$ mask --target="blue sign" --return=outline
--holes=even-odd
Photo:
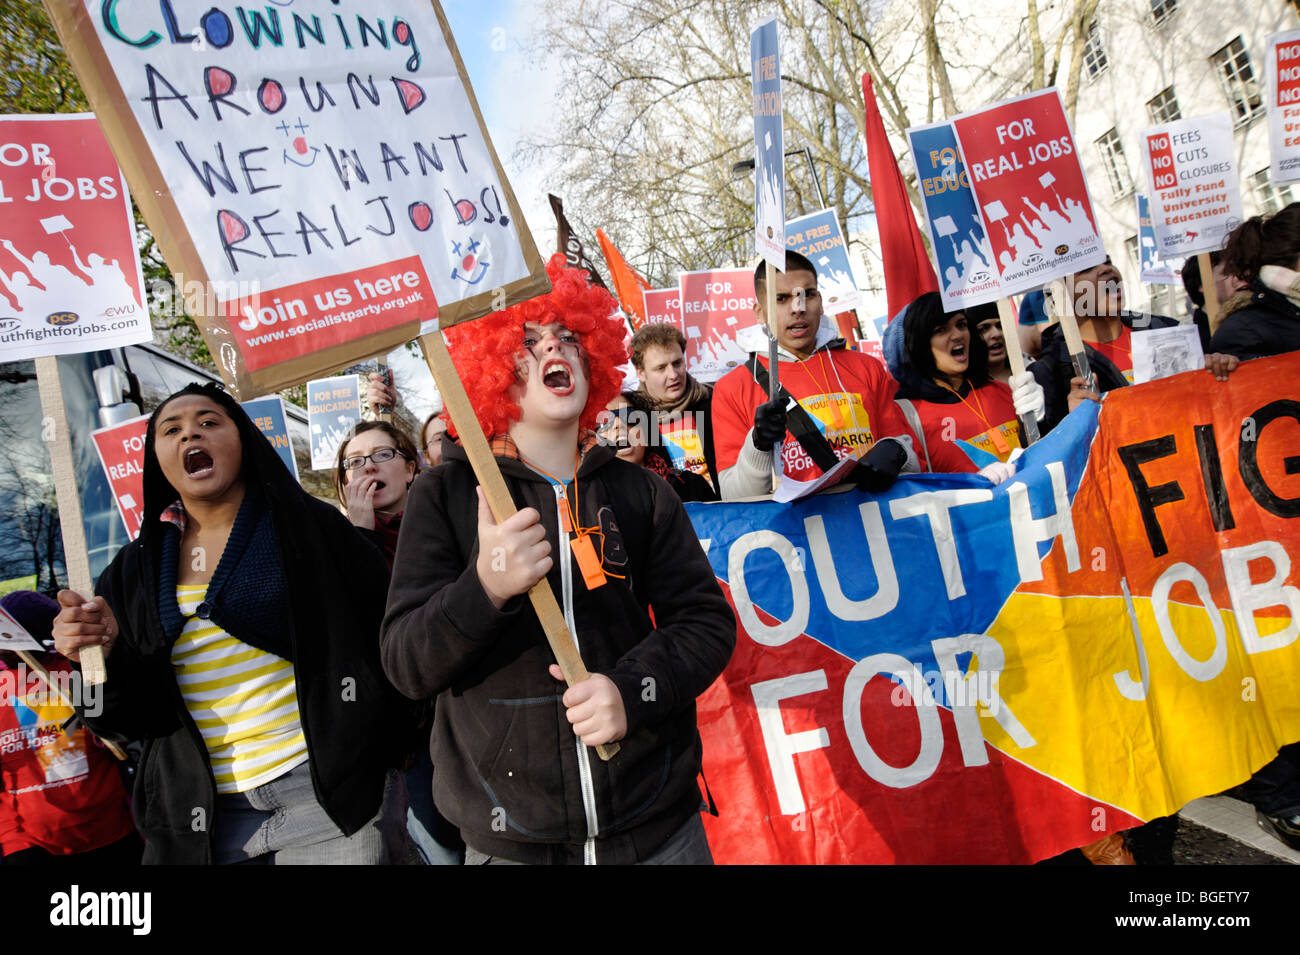
[[[947,122],[907,129],[908,143],[917,172],[918,184],[925,210],[934,261],[946,310],[953,311],[968,306],[996,300],[1002,296],[994,255],[982,225],[966,171],[951,124]]]
[[[860,297],[853,275],[844,237],[834,210],[824,209],[820,211],[786,222],[786,240],[789,249],[799,252],[812,261],[817,270],[818,282],[826,313],[835,314],[856,309],[860,304]]]
[[[307,383],[307,396],[312,466],[312,470],[329,470],[335,466],[338,449],[361,418],[359,381],[356,375],[345,375],[314,380]]]
[[[775,268],[784,272],[786,251],[784,157],[781,80],[776,17],[771,17],[761,23],[751,33],[751,55],[755,149],[755,240],[757,252]]]
[[[268,439],[296,480],[300,480],[294,455],[286,415],[281,397],[271,396],[250,400],[241,404],[255,425]]]
[[[1138,233],[1138,246],[1140,273],[1140,281],[1144,283],[1168,285],[1181,284],[1180,269],[1176,269],[1171,261],[1159,258],[1156,234],[1152,221],[1149,200],[1146,195],[1137,192],[1136,196],[1139,226]]]

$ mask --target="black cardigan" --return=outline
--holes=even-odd
[[[380,668],[378,636],[389,578],[383,557],[333,507],[316,500],[298,487],[268,443],[250,424],[245,434],[245,482],[266,497],[273,522],[278,563],[284,579],[285,609],[298,703],[316,798],[346,835],[357,831],[380,810],[387,766],[394,765],[411,712],[389,684]],[[211,837],[216,791],[204,743],[183,702],[170,659],[172,643],[159,612],[159,590],[162,574],[163,533],[147,525],[139,538],[122,549],[98,581],[96,590],[112,607],[121,632],[110,655],[100,714],[82,714],[95,733],[119,741],[145,741],[134,789],[135,821],[146,841],[145,863],[195,864],[212,862]],[[158,481],[146,456],[146,514],[158,523]]]

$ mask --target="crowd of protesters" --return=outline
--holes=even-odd
[[[641,327],[627,352],[613,298],[557,256],[548,266],[552,292],[448,332],[449,348],[516,507],[513,514],[489,505],[446,413],[430,415],[417,440],[387,421],[363,421],[338,449],[335,508],[306,494],[236,402],[217,386],[190,385],[153,409],[144,441],[144,528],[103,573],[93,595],[61,591],[57,609],[23,605],[32,629],[74,663],[85,646],[101,646],[111,667],[101,709],[83,714],[85,727],[107,740],[139,745],[131,810],[147,863],[385,863],[411,860],[487,863],[703,863],[712,860],[703,829],[695,700],[725,668],[735,642],[735,621],[681,503],[770,495],[779,482],[854,484],[860,493],[880,493],[907,472],[968,472],[998,484],[1014,474],[1027,420],[1048,432],[1076,407],[1133,382],[1132,338],[1176,319],[1127,311],[1119,275],[1108,261],[1065,282],[1068,304],[1026,295],[1020,314],[1034,363],[1013,377],[995,308],[944,312],[938,293],[923,294],[888,326],[882,362],[848,346],[822,308],[813,263],[793,252],[774,279],[775,314],[767,315],[766,268],[755,271],[757,314],[779,346],[779,394],[770,399],[767,356],[757,352],[711,387],[688,374],[682,332],[667,325]],[[1241,224],[1215,260],[1218,315],[1200,314],[1210,376],[1224,381],[1241,362],[1300,348],[1300,203]],[[78,799],[42,808],[38,791],[18,793],[28,754],[0,761],[0,845],[5,863],[77,858],[121,861],[141,854],[117,773],[97,749]],[[1300,744],[1291,745],[1238,789],[1278,838],[1300,848]],[[589,672],[567,686],[528,593],[546,580]],[[1093,378],[1079,378],[1060,326],[1044,314],[1065,304],[1077,318]],[[1133,861],[1122,836],[1086,848],[1092,862]],[[392,383],[372,375],[369,404],[392,406],[399,398]],[[640,385],[624,392],[621,366],[630,359]],[[617,760],[606,764],[592,749],[617,745]],[[1192,304],[1205,301],[1185,271]]]

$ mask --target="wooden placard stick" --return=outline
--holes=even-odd
[[[1209,252],[1197,253],[1197,258],[1205,303],[1204,307],[1211,332],[1215,331],[1217,327],[1217,319],[1220,308]]]
[[[59,705],[75,708],[74,703],[65,697],[55,681],[51,677],[48,670],[44,666],[30,651],[22,650],[13,651],[19,657],[29,670],[37,674]],[[118,760],[125,761],[127,757],[125,752],[117,743],[95,736]]]
[[[1052,283],[1057,294],[1053,296],[1056,303],[1057,313],[1077,377],[1082,378],[1089,390],[1096,391],[1096,382],[1091,372],[1089,362],[1074,312],[1072,291],[1073,279],[1071,278]]]
[[[769,401],[776,400],[780,390],[778,367],[779,362],[778,347],[778,334],[779,324],[776,314],[775,276],[776,271],[770,261],[765,263],[765,309],[767,318],[769,370]]]
[[[420,336],[420,345],[461,442],[495,519],[499,524],[518,512],[440,331]],[[543,628],[550,646],[569,686],[586,680],[589,676],[548,580],[543,577],[529,591],[529,598]],[[619,751],[617,742],[595,746],[599,758],[607,761]],[[567,559],[567,555],[559,555],[559,559]]]
[[[378,372],[384,380],[385,385],[392,389],[393,386],[393,379],[388,367],[386,356],[380,356],[377,362]],[[380,405],[374,409],[377,419],[382,422],[390,422],[392,419],[392,407],[384,405]]]
[[[1017,378],[1025,373],[1026,365],[1020,343],[1017,319],[1009,298],[1000,298],[997,303],[1001,329],[1012,375]],[[1025,435],[1026,445],[1036,443],[1040,438],[1037,419],[1031,414],[1021,418],[1022,433]]]
[[[57,358],[48,356],[35,359],[42,414],[47,424],[52,424],[52,437],[48,445],[64,550],[64,560],[70,588],[87,600],[94,594],[69,429],[66,417]],[[107,679],[102,646],[84,647],[79,656],[83,679],[87,684],[96,685]]]

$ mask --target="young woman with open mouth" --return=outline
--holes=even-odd
[[[382,810],[392,804],[387,769],[399,757],[397,738],[409,711],[380,671],[378,636],[389,577],[379,550],[365,543],[334,508],[307,495],[239,405],[217,385],[191,385],[166,399],[153,413],[146,433],[143,470],[144,525],[138,538],[123,548],[100,578],[94,598],[63,590],[54,629],[57,649],[73,660],[87,644],[103,645],[109,668],[101,714],[85,721],[107,739],[145,741],[133,797],[136,822],[146,840],[144,863],[367,864],[386,862],[387,832],[401,822]]]
[[[335,476],[335,489],[351,523],[382,550],[391,570],[402,514],[405,508],[408,490],[416,475],[418,455],[412,440],[402,429],[388,422],[364,420],[355,427],[350,437],[340,446]]]

